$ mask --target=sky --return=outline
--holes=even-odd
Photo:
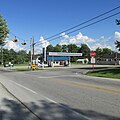
[[[40,53],[43,46],[48,46],[46,45],[52,44],[53,46],[57,44],[63,45],[64,44],[77,44],[75,45],[79,46],[82,44],[87,44],[90,48],[91,50],[95,50],[97,47],[104,48],[106,47],[117,51],[114,44],[116,40],[120,40],[120,26],[116,25],[115,21],[116,19],[120,19],[120,14],[117,15],[105,20],[98,23],[77,31],[70,34],[68,34],[68,33],[76,29],[74,29],[70,31],[64,32],[66,30],[77,25],[86,21],[101,14],[119,6],[120,4],[120,0],[0,0],[0,13],[6,21],[8,25],[8,27],[10,31],[9,36],[10,37],[6,39],[7,42],[5,47],[9,49],[13,48],[15,51],[22,50],[22,49],[29,50],[30,43],[30,39],[34,37],[35,43],[36,43],[35,48],[36,53]],[[117,13],[120,12],[120,8],[119,8],[103,16],[88,23],[83,25],[76,28],[77,29],[78,29],[87,25],[93,22],[95,22],[109,16]],[[56,34],[58,34],[58,39],[46,39]],[[19,43],[13,43],[12,41],[15,37],[16,36],[18,40],[19,38]],[[25,41],[27,44],[27,46],[22,46],[21,43]]]

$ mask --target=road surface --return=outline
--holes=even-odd
[[[83,73],[83,69],[75,69],[70,68],[72,69],[57,69],[41,70],[37,71],[17,72],[0,72],[0,80],[9,90],[12,94],[13,94],[25,104],[30,109],[34,112],[41,118],[44,120],[98,120],[120,120],[120,82],[119,80],[115,80],[99,78],[88,77],[84,75],[81,74],[81,70]]]

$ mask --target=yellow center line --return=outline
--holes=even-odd
[[[107,92],[120,94],[120,90],[116,90],[104,88],[96,86],[86,84],[82,84],[70,81],[62,80],[57,80],[53,78],[49,78],[50,81],[50,79],[63,84],[77,86],[84,87],[98,90]],[[47,80],[48,80],[48,79],[47,78]]]
[[[85,87],[94,89],[108,92],[120,94],[120,91],[118,90],[109,89],[96,86],[95,86],[84,84],[77,83],[68,81],[67,82],[65,81],[63,82],[61,83],[63,83],[72,85],[77,86]]]

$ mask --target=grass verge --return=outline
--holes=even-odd
[[[113,78],[120,79],[120,68],[106,68],[108,69],[95,70],[94,72],[88,71],[90,72],[86,73],[86,75],[91,76],[102,77],[109,78]]]
[[[26,68],[16,68],[13,70],[18,71],[30,71],[30,69]]]
[[[26,68],[16,68],[12,70],[19,71],[31,71],[42,70],[46,70],[48,68],[41,69],[43,68],[39,68],[34,70]]]

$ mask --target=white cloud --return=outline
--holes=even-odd
[[[76,35],[76,40],[80,42],[87,43],[95,42],[95,40],[91,38],[90,38],[87,36],[85,36],[81,33],[80,33]]]
[[[105,44],[99,43],[97,43],[90,47],[91,49],[92,50],[97,50],[95,49],[99,47],[100,48],[106,48],[113,49],[113,46],[112,46]]]
[[[120,32],[115,32],[115,39],[120,40]]]
[[[6,45],[5,46],[8,50],[13,49],[15,51],[23,50],[24,49],[12,41],[6,41]]]
[[[62,33],[61,36],[67,39],[68,38],[70,37],[65,33]]]
[[[115,41],[113,36],[108,37],[102,36],[100,38],[96,39],[94,39],[82,34],[83,33],[80,33],[74,36],[69,36],[64,33],[63,32],[62,37],[63,39],[61,40],[59,44],[61,45],[66,44],[66,45],[71,44],[81,45],[82,44],[87,44],[91,50],[94,50],[99,47],[102,48],[108,48],[114,50],[115,50],[115,46],[114,43]],[[115,32],[115,37],[120,40],[120,34],[119,32]]]
[[[39,42],[40,40],[40,43],[42,47],[43,49],[43,47],[47,47],[50,43],[41,36]]]
[[[95,40],[91,38],[90,38],[87,36],[85,36],[81,33],[80,33],[75,36],[68,36],[67,34],[63,33],[60,35],[64,38],[60,41],[59,45],[60,43],[60,45],[67,44],[65,45],[69,44],[73,44],[80,45],[82,43],[87,43],[85,44],[90,43],[96,42],[95,41]]]

